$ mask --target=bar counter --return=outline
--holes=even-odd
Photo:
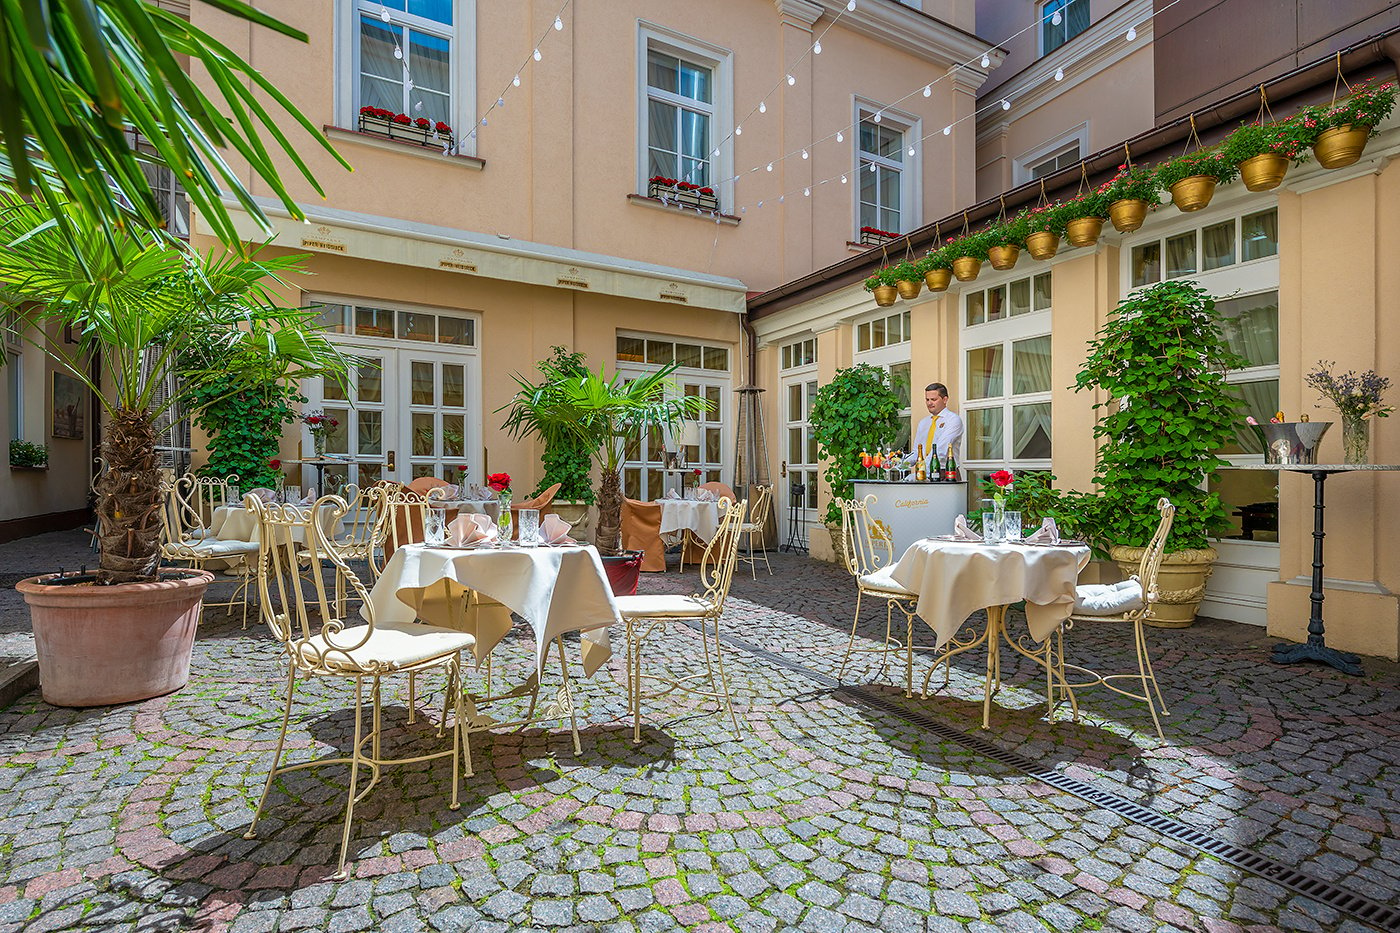
[[[873,495],[875,499],[868,508],[872,518],[882,523],[893,535],[893,557],[897,560],[909,545],[922,538],[952,533],[955,517],[966,512],[967,494],[967,481],[937,483],[876,480],[853,480],[854,496],[857,500]]]

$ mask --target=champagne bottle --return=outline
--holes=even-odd
[[[919,482],[923,482],[927,481],[926,465],[924,461],[924,452],[923,445],[919,444],[917,448],[917,458],[915,468],[915,479]]]
[[[940,482],[943,480],[942,467],[938,455],[937,449],[935,444],[932,451],[932,469],[931,473],[928,477],[929,481]]]
[[[946,477],[947,482],[959,482],[959,473],[954,453],[950,450],[947,462]]]

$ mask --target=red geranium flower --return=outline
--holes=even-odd
[[[1014,476],[1012,472],[1004,469],[993,473],[989,476],[997,486],[1004,488],[1012,484],[1014,480]]]
[[[488,475],[487,482],[488,487],[497,492],[504,492],[509,490],[511,481],[508,473],[496,473]]]
[[[465,473],[468,469],[468,465],[458,465],[457,470],[461,473]]]
[[[429,128],[433,124],[428,119],[419,117],[413,122],[417,127],[425,129]]]
[[[713,196],[714,192],[712,188],[708,187],[703,187],[699,189],[699,193],[703,195],[709,196]]]
[[[279,470],[281,467],[281,463],[280,459],[274,458],[268,461],[268,467],[274,470]]]
[[[442,121],[438,121],[433,128],[440,134],[450,134],[452,130],[451,126]]]
[[[412,119],[408,115],[400,113],[396,115],[392,118],[394,123],[404,125],[408,125],[412,123]]]

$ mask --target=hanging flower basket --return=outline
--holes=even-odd
[[[943,292],[950,286],[952,275],[951,269],[945,268],[927,270],[924,275],[924,282],[930,292]]]
[[[1203,209],[1210,203],[1217,185],[1232,182],[1238,175],[1239,169],[1222,148],[1192,152],[1162,164],[1156,170],[1156,182],[1164,189],[1169,191],[1174,204],[1181,212],[1194,212]]]
[[[1372,87],[1369,80],[1353,88],[1351,96],[1339,101],[1307,108],[1299,116],[1304,126],[1317,134],[1312,147],[1320,165],[1328,169],[1340,168],[1358,162],[1371,133],[1379,123],[1389,116],[1396,103],[1396,85],[1391,82]]]
[[[1253,192],[1268,191],[1278,187],[1283,181],[1289,166],[1289,160],[1283,156],[1276,153],[1262,153],[1239,163],[1241,179],[1248,191]]]
[[[885,267],[878,270],[865,280],[865,288],[872,293],[878,307],[889,307],[894,305],[899,296],[896,284],[897,280],[892,267]]]
[[[1048,231],[1037,231],[1027,235],[1026,242],[1027,251],[1033,259],[1040,261],[1048,260],[1054,257],[1058,250],[1060,238],[1058,234]]]
[[[1181,212],[1194,212],[1205,208],[1211,202],[1218,180],[1208,175],[1193,175],[1176,182],[1169,187],[1173,203]]]
[[[1147,201],[1139,199],[1124,199],[1113,202],[1109,208],[1111,223],[1118,232],[1131,232],[1137,230],[1143,225],[1147,213],[1151,205]]]
[[[966,256],[960,256],[952,261],[952,272],[959,282],[966,282],[975,280],[979,276],[982,260],[974,257]]]
[[[922,289],[923,283],[923,276],[921,271],[914,262],[906,260],[897,264],[892,270],[898,295],[901,299],[910,300],[917,298]]]
[[[1073,247],[1080,247],[1095,246],[1101,234],[1104,220],[1099,217],[1086,217],[1074,218],[1066,223],[1066,238]]]
[[[895,304],[899,296],[897,288],[891,285],[881,285],[876,287],[872,290],[877,306],[882,307],[889,307]]]
[[[712,188],[662,176],[655,176],[648,180],[648,196],[670,203],[674,203],[699,210],[714,211],[719,209],[719,201]]]
[[[1159,200],[1159,189],[1152,171],[1132,164],[1128,151],[1125,145],[1125,162],[1118,167],[1117,174],[1099,187],[1098,193],[1107,205],[1107,215],[1117,232],[1130,232],[1139,229],[1144,222],[1147,212],[1156,206]]]
[[[1313,152],[1322,168],[1331,169],[1346,167],[1359,161],[1370,135],[1370,129],[1345,124],[1322,131],[1314,143]]]
[[[1020,249],[1016,244],[989,247],[989,262],[996,271],[1007,271],[1013,269],[1019,257]]]
[[[412,118],[405,114],[397,114],[382,108],[364,107],[359,110],[358,127],[360,132],[383,136],[387,138],[433,148],[450,148],[455,144],[451,126],[441,121],[435,123],[425,118]]]

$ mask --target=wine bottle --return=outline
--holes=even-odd
[[[947,482],[959,482],[959,473],[955,457],[952,451],[950,450],[947,462],[946,477]]]
[[[923,445],[919,444],[917,448],[917,459],[915,467],[915,479],[919,482],[925,482],[927,479],[926,465],[924,461],[924,452]]]
[[[937,449],[935,444],[932,451],[932,470],[927,480],[934,482],[939,482],[943,481],[943,476],[941,463],[938,454]]]

